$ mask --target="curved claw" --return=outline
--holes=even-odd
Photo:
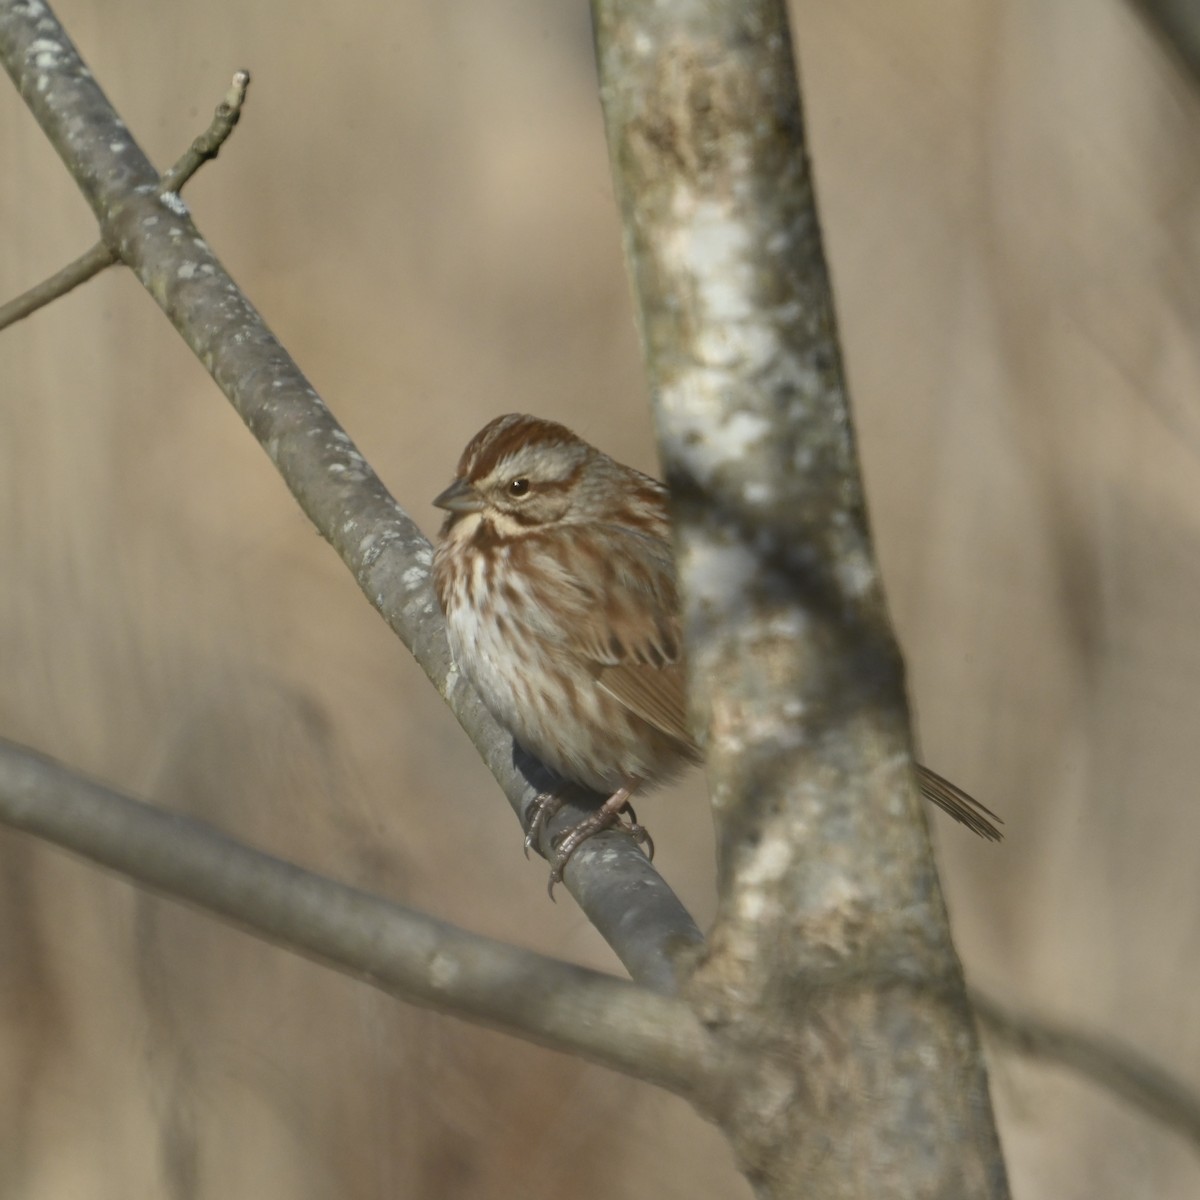
[[[632,805],[627,802],[621,812],[628,819],[621,827],[645,852],[648,860],[653,861],[655,850],[654,842],[646,827],[640,824]]]
[[[654,858],[655,848],[653,839],[645,827],[635,823],[630,826],[628,831],[645,853],[648,860],[652,862]]]
[[[562,798],[552,793],[538,793],[530,803],[525,812],[526,830],[524,841],[524,855],[528,859],[530,851],[536,849],[542,833],[547,823],[559,810],[563,804]]]

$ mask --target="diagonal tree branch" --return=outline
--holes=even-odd
[[[176,193],[158,194],[158,175],[100,89],[57,20],[41,0],[0,0],[0,59],[93,209],[104,239],[147,288],[267,452],[305,513],[347,564],[363,592],[413,654],[462,725],[519,815],[538,792],[516,760],[511,736],[498,726],[453,667],[430,578],[431,547],[419,528],[398,505],[201,237]],[[703,937],[682,905],[627,836],[610,832],[587,843],[572,859],[564,882],[636,981],[662,991],[676,990]],[[582,807],[569,803],[545,832],[548,838],[582,817]]]
[[[374,895],[348,887],[246,846],[199,821],[147,805],[89,781],[28,750],[0,741],[0,821],[83,855],[139,883],[227,918],[257,935],[365,980],[399,999],[486,1024],[552,1048],[567,1051],[683,1095],[700,1106],[716,1073],[715,1046],[685,1003],[609,976],[461,930]]]

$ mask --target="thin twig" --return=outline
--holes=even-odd
[[[82,255],[49,277],[15,298],[0,306],[0,330],[7,328],[83,284],[117,261],[115,256],[108,246],[99,241]]]
[[[241,70],[234,74],[229,91],[217,107],[208,129],[194,140],[188,150],[160,180],[159,193],[178,192],[203,164],[215,157],[239,121],[250,79],[249,71]],[[0,331],[12,325],[86,282],[117,261],[117,256],[107,244],[101,241],[50,277],[0,307]]]
[[[1007,1011],[990,998],[973,991],[971,999],[984,1031],[1015,1052],[1057,1064],[1081,1074],[1148,1116],[1170,1126],[1200,1148],[1200,1095],[1129,1047],[1103,1037],[1090,1035]]]
[[[242,69],[233,75],[230,87],[224,99],[216,108],[210,126],[195,139],[189,148],[160,180],[160,193],[180,190],[202,165],[216,158],[221,148],[239,122],[251,78],[249,71]]]

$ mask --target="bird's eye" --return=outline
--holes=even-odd
[[[507,489],[510,496],[515,497],[521,497],[527,494],[530,487],[530,483],[528,479],[523,477],[519,477],[510,481]]]

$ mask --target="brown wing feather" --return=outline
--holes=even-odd
[[[571,630],[572,647],[592,661],[599,686],[635,714],[697,753],[688,725],[681,635],[673,557],[669,542],[654,529],[631,529],[613,526],[593,526],[589,532],[601,549],[590,571],[577,573],[575,578],[596,579],[601,585],[598,594],[588,595]]]
[[[688,727],[682,645],[673,557],[669,543],[655,532],[604,526],[589,529],[593,547],[599,542],[603,553],[591,566],[600,570],[576,573],[575,578],[603,578],[603,586],[598,594],[585,594],[572,626],[571,641],[574,649],[592,660],[599,685],[633,713],[686,746],[698,760],[699,754]],[[917,765],[918,781],[924,797],[987,840],[1001,840],[1001,819],[963,790],[921,764]]]
[[[1003,823],[1002,819],[985,806],[958,787],[923,765],[917,764],[918,781],[924,797],[939,807],[949,815],[987,840],[1000,841],[1004,837],[994,822]]]
[[[697,753],[686,719],[685,680],[682,668],[676,664],[660,668],[636,663],[628,665],[600,667],[597,677],[599,686],[642,719],[688,746],[693,752]]]

